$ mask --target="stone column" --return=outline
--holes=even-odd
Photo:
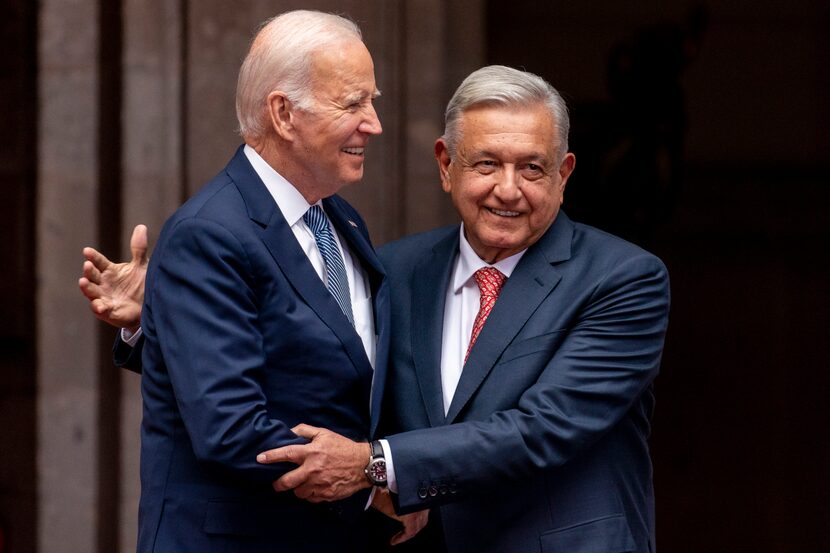
[[[403,28],[406,39],[405,56],[401,62],[404,71],[405,91],[405,164],[401,169],[403,182],[402,193],[404,223],[401,233],[408,234],[431,229],[457,221],[458,217],[448,197],[441,188],[437,165],[433,154],[435,141],[443,132],[443,115],[447,102],[464,77],[484,63],[484,0],[413,0],[406,3],[405,23]]]
[[[77,289],[82,246],[93,243],[97,232],[98,160],[96,139],[98,130],[98,2],[87,0],[44,0],[40,3],[39,54],[39,86],[37,216],[37,278],[38,454],[38,549],[43,552],[88,553],[96,550],[97,491],[98,344],[97,321],[89,316],[84,299]]]

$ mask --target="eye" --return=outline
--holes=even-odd
[[[545,175],[544,168],[540,165],[533,163],[528,163],[522,168],[522,172],[527,179],[534,180],[540,178]]]
[[[495,171],[498,166],[498,164],[495,160],[491,160],[482,160],[478,161],[474,164],[474,168],[479,172],[485,174],[489,174]]]

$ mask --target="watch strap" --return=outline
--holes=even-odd
[[[383,448],[379,440],[374,440],[370,442],[371,452],[371,459],[378,458],[385,458]]]

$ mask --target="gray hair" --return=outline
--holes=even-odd
[[[266,99],[270,92],[278,89],[284,92],[289,100],[299,108],[307,110],[311,107],[311,80],[312,54],[324,47],[351,40],[362,41],[361,31],[355,23],[341,16],[310,10],[296,10],[281,14],[263,23],[253,40],[249,51],[240,68],[236,97],[236,110],[240,134],[244,137],[261,138],[270,126],[266,106]]]
[[[469,75],[461,84],[449,102],[445,112],[445,131],[443,137],[451,157],[455,156],[457,144],[460,138],[459,122],[464,112],[476,106],[526,106],[542,103],[551,113],[560,143],[557,151],[558,161],[561,162],[568,150],[569,117],[567,107],[564,100],[556,89],[543,79],[535,74],[500,65],[490,65],[477,70]]]

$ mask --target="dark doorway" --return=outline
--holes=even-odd
[[[5,553],[36,551],[36,387],[34,330],[35,296],[35,242],[36,138],[36,3],[25,0],[11,0],[3,3],[0,31],[3,41],[3,53],[0,62],[0,126],[5,132],[0,147],[0,257],[3,261],[0,289],[0,425],[2,431],[0,462],[0,549]]]
[[[657,405],[652,443],[657,501],[657,539],[659,550],[674,553],[720,552],[789,553],[830,550],[830,511],[825,505],[830,486],[825,474],[830,462],[830,442],[826,439],[830,410],[824,395],[830,387],[830,357],[826,350],[830,317],[830,265],[826,261],[830,237],[830,149],[827,64],[830,52],[824,30],[830,22],[830,9],[818,2],[798,2],[783,11],[777,2],[598,2],[488,2],[487,62],[517,66],[542,75],[563,93],[572,112],[571,148],[578,162],[565,194],[565,211],[573,218],[623,236],[658,254],[668,265],[672,281],[672,314],[661,374],[657,380]]]

